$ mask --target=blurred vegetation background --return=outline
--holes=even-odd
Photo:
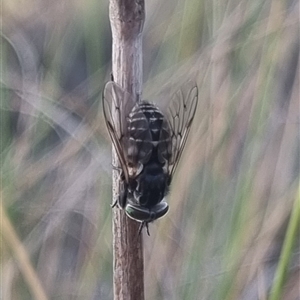
[[[273,279],[281,276],[274,295],[285,300],[300,299],[299,232],[299,141],[299,1],[259,0],[198,1],[146,0],[146,22],[144,28],[144,97],[160,103],[168,103],[171,93],[191,78],[199,85],[199,103],[191,133],[168,199],[170,210],[166,217],[150,225],[151,236],[144,237],[146,299],[267,299],[273,284]],[[101,92],[111,73],[111,35],[108,14],[108,1],[81,1],[3,0],[1,19],[1,175],[1,291],[3,300],[52,299],[112,299],[111,164],[111,145],[102,117]]]

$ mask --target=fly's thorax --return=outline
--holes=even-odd
[[[165,172],[162,165],[155,163],[150,163],[145,165],[143,171],[136,179],[136,184],[132,193],[133,197],[139,205],[150,208],[162,201],[169,189],[168,184],[169,180],[168,179],[168,173]]]

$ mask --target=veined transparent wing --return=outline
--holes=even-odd
[[[188,82],[179,90],[174,94],[170,104],[168,113],[169,115],[169,120],[171,131],[171,143],[172,147],[171,156],[172,154],[169,164],[169,173],[171,178],[173,176],[180,159],[183,150],[186,143],[195,114],[197,106],[198,100],[198,86],[194,83]]]
[[[114,82],[110,81],[105,86],[103,94],[103,111],[105,120],[108,130],[109,134],[114,146],[122,168],[125,178],[127,183],[129,179],[129,174],[125,157],[126,149],[124,149],[125,142],[128,131],[126,119],[135,104],[131,95],[125,91],[118,85]]]

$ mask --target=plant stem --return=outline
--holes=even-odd
[[[142,84],[142,31],[145,17],[144,4],[144,0],[110,0],[110,19],[113,43],[112,48],[112,69],[114,81],[131,94],[137,99],[141,96]],[[127,300],[144,299],[144,280],[142,236],[138,236],[139,223],[128,218],[122,209],[115,208],[113,219],[113,240],[114,262],[114,300]],[[119,193],[119,179],[118,172],[113,171],[113,203],[117,200]],[[115,152],[113,149],[113,165],[119,165],[118,160]]]

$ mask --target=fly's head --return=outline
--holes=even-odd
[[[162,201],[153,207],[149,208],[147,208],[137,205],[134,204],[130,201],[128,201],[125,208],[125,213],[126,211],[127,216],[136,221],[141,222],[141,227],[140,225],[139,234],[140,234],[144,226],[145,227],[146,227],[148,235],[150,235],[149,233],[148,224],[162,217],[168,212],[169,208],[168,204],[164,201]]]

